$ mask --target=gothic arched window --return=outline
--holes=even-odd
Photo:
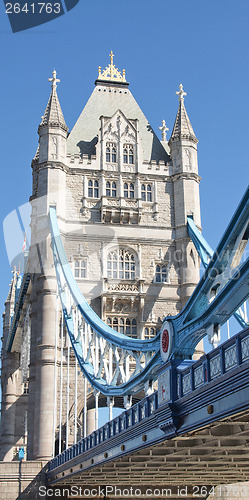
[[[86,278],[86,260],[75,260],[74,265],[74,274],[75,278]]]
[[[108,163],[113,162],[111,163],[116,163],[117,161],[117,148],[115,143],[107,143],[106,146],[106,162]]]
[[[133,199],[134,197],[135,192],[134,188],[134,184],[132,183],[124,183],[124,196],[125,198],[129,198]]]
[[[127,144],[123,146],[123,163],[126,164],[134,164],[134,150],[133,145]]]
[[[147,340],[152,338],[156,336],[159,332],[159,328],[146,326],[144,329],[144,339]]]
[[[95,180],[94,183],[94,198],[98,198],[99,196],[99,184],[97,180]]]
[[[106,196],[109,197],[116,197],[117,195],[117,187],[116,182],[111,182],[107,181],[106,184]]]
[[[88,182],[88,197],[91,198],[98,198],[99,196],[99,182],[97,180],[93,181],[90,179]]]
[[[142,201],[146,201],[151,202],[152,200],[152,189],[151,184],[142,184],[141,187],[141,195]]]
[[[107,146],[106,151],[106,162],[110,162],[111,155],[111,151],[109,146]]]
[[[163,283],[167,282],[168,278],[168,273],[167,266],[164,264],[157,264],[156,267],[155,278],[155,282],[159,283]]]
[[[88,183],[88,197],[93,197],[93,184],[92,180],[89,180]]]
[[[130,251],[123,249],[117,249],[119,250],[114,250],[109,253],[107,259],[107,277],[111,279],[116,279],[135,280],[135,256]]]
[[[106,321],[108,326],[109,326],[114,330],[131,337],[136,339],[137,335],[137,322],[136,318],[122,317],[116,317],[118,316],[113,317],[109,316]]]
[[[116,148],[114,145],[112,148],[112,162],[115,163],[117,162],[117,155]]]

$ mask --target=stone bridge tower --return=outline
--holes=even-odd
[[[165,316],[177,314],[185,304],[199,279],[199,264],[198,257],[187,233],[187,216],[191,216],[200,228],[199,182],[197,158],[197,141],[184,105],[184,94],[182,84],[178,93],[179,107],[170,140],[166,137],[167,128],[164,120],[161,127],[162,138],[159,140],[131,93],[125,74],[115,67],[112,52],[110,64],[103,72],[100,68],[93,92],[69,135],[57,94],[58,79],[53,71],[51,94],[39,128],[39,146],[32,164],[33,177],[31,235],[28,263],[18,289],[16,273],[13,278],[5,309],[2,357],[2,411],[1,460],[16,459],[16,450],[20,445],[26,448],[28,459],[49,459],[86,432],[91,432],[96,422],[91,397],[87,399],[87,388],[77,370],[62,320],[52,255],[48,211],[50,204],[55,205],[65,250],[75,278],[85,297],[100,317],[115,330],[130,336],[147,339],[156,335]]]

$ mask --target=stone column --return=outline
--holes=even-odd
[[[56,312],[56,277],[52,273],[50,268],[50,274],[37,276],[37,315],[38,323],[36,345],[36,356],[35,367],[36,371],[35,390],[34,430],[33,443],[33,459],[49,460],[52,456],[53,446],[53,421],[54,399],[54,374],[55,340]]]
[[[5,353],[2,358],[2,377],[3,381],[2,388],[2,412],[1,431],[2,429],[1,437],[0,460],[9,461],[13,461],[13,448],[15,445],[15,429],[16,413],[17,391],[17,382],[19,362],[19,353]]]
[[[88,409],[87,412],[87,435],[90,435],[95,429],[95,408],[91,409]]]

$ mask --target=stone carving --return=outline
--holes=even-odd
[[[106,166],[106,170],[109,171],[117,172],[118,170],[118,166],[116,165],[111,164],[107,164]]]
[[[114,199],[113,198],[105,200],[107,201],[107,205],[110,206],[120,207],[119,206],[119,201],[118,199]]]
[[[98,208],[98,202],[94,201],[88,201],[88,207],[91,208]]]
[[[135,201],[125,200],[125,205],[130,208],[137,208],[137,202]]]
[[[133,165],[123,165],[123,169],[126,173],[127,172],[135,173],[135,166]]]
[[[119,291],[138,292],[138,286],[137,284],[119,283],[108,283],[107,288],[110,291]]]

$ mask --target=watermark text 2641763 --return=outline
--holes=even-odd
[[[79,0],[50,0],[37,2],[33,0],[24,0],[12,1],[4,0],[5,8],[5,12],[8,16],[13,33],[29,29],[53,20],[61,16],[76,6]]]
[[[8,14],[19,14],[23,12],[27,14],[29,13],[36,14],[41,14],[44,9],[47,14],[56,13],[60,13],[61,8],[61,4],[59,3],[53,3],[55,4],[42,2],[28,4],[27,2],[23,5],[17,2],[13,3],[8,2],[7,4],[6,2],[6,11],[4,11]]]

